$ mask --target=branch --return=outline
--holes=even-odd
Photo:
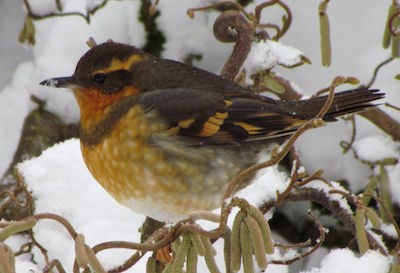
[[[75,16],[83,17],[82,18],[89,24],[91,19],[91,15],[92,15],[107,4],[109,0],[103,0],[100,4],[89,10],[87,10],[86,14],[79,12],[69,12],[59,13],[53,12],[43,15],[39,15],[32,11],[29,1],[30,0],[23,0],[25,8],[26,8],[28,16],[34,19],[38,20],[45,19],[53,17]],[[59,5],[58,6],[59,11],[61,7],[60,5]]]
[[[400,123],[391,117],[386,113],[382,110],[377,108],[374,108],[367,111],[358,114],[361,116],[365,118],[374,124],[379,128],[392,137],[394,140],[399,141],[400,139]]]
[[[340,206],[339,202],[330,199],[328,195],[322,191],[312,188],[306,188],[298,188],[290,195],[285,199],[288,201],[304,201],[308,200],[319,204],[323,206],[331,212],[340,220],[347,230],[349,230],[355,236],[355,224],[353,215],[351,214]],[[384,254],[387,255],[386,251],[374,237],[368,232],[367,233],[368,239],[370,243],[371,248],[377,249]]]

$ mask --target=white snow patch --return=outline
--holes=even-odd
[[[324,257],[319,268],[313,268],[308,271],[302,271],[302,273],[341,273],[345,272],[358,273],[385,273],[389,272],[390,262],[390,258],[383,255],[377,251],[370,251],[366,252],[363,256],[357,257],[351,250],[347,249],[337,249],[331,251],[328,255]]]
[[[18,167],[25,179],[28,186],[35,198],[35,213],[55,213],[65,218],[73,225],[77,232],[85,235],[86,242],[90,247],[102,242],[114,240],[140,241],[138,230],[144,220],[144,216],[136,214],[118,203],[95,181],[86,168],[81,155],[78,139],[72,139],[47,149],[40,157],[20,163]],[[34,229],[35,237],[48,251],[51,259],[59,259],[65,267],[67,272],[72,272],[72,267],[74,255],[74,248],[72,239],[61,225],[51,220],[41,220]],[[99,254],[102,263],[108,267],[118,265],[132,253],[132,251],[123,251],[109,250]],[[39,267],[43,267],[42,261],[38,261]],[[36,253],[36,257],[40,257],[41,253]],[[138,265],[134,269],[141,271]]]
[[[278,170],[277,166],[273,166],[260,170],[252,184],[238,192],[236,196],[246,199],[251,204],[256,207],[258,207],[266,202],[276,199],[277,195],[277,192],[283,192],[286,188],[288,184],[287,181],[287,175],[284,173]]]
[[[353,191],[359,191],[365,188],[372,170],[365,164],[354,158],[353,153],[349,152],[344,155],[339,143],[342,140],[348,141],[351,137],[351,128],[350,124],[340,120],[323,127],[309,130],[302,135],[298,140],[295,145],[299,152],[301,161],[308,173],[312,173],[320,169],[324,170],[324,177],[330,180],[345,180],[349,182],[350,189]],[[361,131],[357,125],[357,132]]]
[[[56,1],[50,0],[36,0],[32,1],[28,1],[29,4],[32,12],[37,15],[42,16],[47,15],[51,13],[56,13],[57,11]]]
[[[380,229],[382,231],[386,234],[392,237],[392,238],[396,238],[399,239],[398,236],[398,235],[395,228],[393,224],[390,224],[382,223]]]
[[[396,164],[398,165],[392,166],[388,166],[386,167],[387,169],[389,179],[390,189],[392,200],[398,204],[400,204],[400,182],[399,184],[400,178],[400,163]]]
[[[265,41],[253,42],[251,50],[243,66],[246,70],[249,75],[253,75],[261,71],[267,70],[272,68],[277,65],[291,66],[301,63],[303,55],[301,51],[292,47],[284,45],[282,43],[270,40]]]
[[[35,272],[40,272],[39,268],[38,267],[32,260],[31,254],[28,253],[26,254],[19,255],[15,257],[16,261],[16,272],[18,273]],[[28,239],[26,235],[19,234],[10,237],[6,240],[4,242],[6,245],[12,249],[14,253],[20,250],[21,246],[27,243],[28,243]]]
[[[352,144],[355,150],[360,159],[367,161],[372,162],[380,161],[389,158],[400,158],[400,147],[399,143],[395,142],[386,136],[381,136],[378,135],[374,136],[369,136],[356,141]]]
[[[29,111],[33,109],[34,105],[30,100],[29,90],[33,79],[32,75],[35,74],[35,69],[32,62],[27,62],[18,66],[14,74],[12,83],[7,87],[0,91],[0,102],[1,116],[2,118],[0,124],[0,141],[1,145],[0,152],[0,174],[4,173],[12,159],[14,152],[20,137],[21,128],[24,120]]]
[[[313,180],[306,185],[306,187],[308,187],[323,191],[329,198],[330,200],[338,202],[338,203],[342,209],[346,210],[348,213],[353,214],[353,212],[344,196],[340,194],[330,194],[329,191],[333,190],[337,190],[345,192],[347,192],[348,191],[344,188],[338,183],[334,181],[330,181],[330,185],[327,184],[319,180]]]
[[[167,38],[162,55],[166,58],[183,61],[190,54],[199,54],[203,57],[199,61],[195,60],[192,64],[217,74],[228,57],[233,44],[225,44],[220,42],[214,37],[212,28],[215,20],[219,13],[215,11],[211,10],[203,12],[197,12],[192,20],[187,14],[187,10],[191,8],[206,6],[216,1],[208,0],[174,0],[173,3],[170,1],[160,1],[157,6],[161,13],[157,19],[157,23],[159,28]]]

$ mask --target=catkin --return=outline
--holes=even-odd
[[[245,217],[245,222],[249,232],[252,245],[253,253],[258,266],[261,269],[266,269],[268,264],[265,252],[264,240],[263,239],[262,233],[257,221],[253,218],[249,216]]]
[[[15,273],[15,258],[14,253],[10,247],[9,247],[5,244],[1,242],[0,243],[0,273]]]
[[[248,230],[247,226],[243,220],[240,225],[240,238],[241,250],[243,266],[243,271],[247,273],[254,273],[253,257],[252,252],[251,242],[249,230]]]
[[[95,255],[92,249],[88,246],[86,246],[86,254],[88,258],[88,263],[93,272],[100,273],[107,273],[107,272],[101,264],[100,262]]]
[[[156,273],[156,260],[155,255],[152,255],[152,256],[148,258],[146,265],[146,273]]]
[[[356,236],[359,249],[360,253],[363,254],[369,249],[369,245],[367,236],[364,223],[365,221],[365,208],[357,208],[355,215],[355,224]]]
[[[264,216],[257,208],[253,207],[249,207],[247,210],[249,215],[251,215],[258,224],[261,230],[263,241],[264,242],[265,252],[268,254],[272,254],[274,251],[274,245],[272,239],[272,233],[269,226],[268,222]]]
[[[245,211],[239,211],[236,216],[233,223],[231,235],[230,250],[231,256],[231,260],[230,267],[232,272],[237,272],[240,270],[241,260],[241,252],[240,231],[240,227],[241,223],[244,219],[245,215]]]
[[[325,66],[330,66],[331,62],[331,49],[330,30],[329,19],[326,11],[327,7],[327,1],[325,1],[320,4],[319,8],[319,12],[320,34],[320,39],[321,51],[322,65]]]
[[[198,254],[196,249],[194,245],[192,244],[191,244],[188,252],[186,266],[186,273],[197,273],[197,266]]]
[[[12,235],[20,232],[28,230],[35,226],[37,222],[36,220],[32,218],[28,218],[27,220],[22,220],[10,223],[10,224],[3,228],[0,232],[0,242],[2,242]]]
[[[190,233],[190,237],[193,245],[195,248],[198,255],[204,257],[206,253],[206,249],[202,240],[200,236],[200,235],[194,233]]]
[[[82,234],[78,234],[76,238],[75,239],[75,249],[76,261],[79,267],[84,269],[87,267],[88,263],[88,257],[87,257],[85,241],[84,237]]]
[[[174,258],[173,264],[171,270],[171,272],[181,272],[186,258],[188,256],[188,252],[191,245],[191,240],[189,235],[184,235],[178,249]]]
[[[367,207],[366,209],[365,216],[369,219],[371,223],[374,228],[379,229],[381,226],[381,220],[379,216],[377,214],[373,209]]]

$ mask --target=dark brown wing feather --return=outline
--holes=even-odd
[[[152,91],[142,93],[139,103],[150,110],[156,110],[159,114],[169,125],[169,133],[180,137],[189,145],[226,144],[226,145],[239,144],[245,141],[256,141],[268,139],[273,139],[292,134],[297,129],[308,120],[312,118],[318,113],[325,103],[327,96],[317,97],[300,101],[276,101],[260,96],[258,97],[254,95],[235,97],[211,90],[184,88],[172,88]],[[372,102],[385,96],[377,90],[360,89],[341,92],[336,94],[333,104],[324,118],[327,121],[334,121],[337,116],[361,111],[373,106]]]

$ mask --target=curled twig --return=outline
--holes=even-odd
[[[235,2],[231,1],[221,1],[223,2],[218,2],[208,6],[205,6],[196,8],[192,8],[187,10],[187,13],[190,18],[194,18],[195,14],[195,12],[209,10],[209,9],[230,10],[235,10],[240,12],[245,15],[247,15],[246,11],[245,11],[241,5]]]
[[[377,77],[378,73],[382,67],[383,68],[386,65],[393,61],[395,59],[392,56],[378,64],[375,68],[373,72],[373,74],[370,80],[365,86],[367,88],[369,88],[374,84]]]
[[[279,40],[287,31],[289,29],[292,22],[292,14],[290,9],[286,4],[279,0],[270,0],[272,1],[265,2],[256,6],[255,11],[255,21],[257,22],[257,26],[261,28],[266,28],[271,27],[275,29],[276,31],[276,35],[270,39],[275,40]],[[274,24],[262,24],[261,22],[261,18],[262,10],[267,7],[272,6],[272,5],[276,5],[280,6],[285,12],[286,16],[282,16],[283,22],[282,28]]]
[[[356,136],[356,121],[354,115],[350,115],[346,120],[351,122],[352,128],[351,137],[349,141],[342,141],[341,140],[340,145],[343,149],[343,154],[347,153],[351,148],[355,140]]]
[[[228,1],[219,2],[205,7],[189,9],[187,12],[189,17],[193,18],[195,12],[210,9],[219,9],[224,11],[217,19],[214,24],[214,34],[217,39],[223,42],[235,42],[234,50],[220,73],[222,77],[232,80],[234,80],[247,57],[247,56],[250,51],[253,40],[266,39],[271,36],[264,30],[258,31],[258,29],[267,28],[273,28],[277,33],[272,39],[277,40],[284,35],[289,28],[292,20],[292,15],[288,6],[279,0],[271,0],[256,6],[254,14],[246,12],[241,5],[237,4],[236,2]],[[261,14],[263,9],[273,5],[278,5],[287,13],[282,17],[283,25],[281,28],[276,24],[272,23],[261,23]]]
[[[41,214],[36,214],[31,216],[32,218],[36,220],[49,219],[53,220],[63,225],[73,239],[75,239],[77,235],[77,233],[71,224],[64,218],[56,214],[50,213],[39,213]]]
[[[28,196],[29,196],[29,193],[25,191],[26,195],[27,193],[27,198],[25,201],[25,203],[23,203],[16,197],[15,192],[7,191],[9,190],[5,190],[1,192],[0,193],[0,198],[4,197],[2,196],[6,196],[8,197],[7,201],[3,202],[0,208],[0,214],[2,214],[5,209],[10,206],[11,203],[21,208],[26,208],[31,205],[31,201]],[[16,193],[19,194],[19,193],[20,192]]]
[[[214,34],[219,41],[228,42],[236,42],[233,51],[221,71],[220,75],[230,80],[234,80],[246,58],[250,51],[254,33],[254,29],[251,23],[239,12],[231,10],[223,13],[217,18],[214,24]]]

